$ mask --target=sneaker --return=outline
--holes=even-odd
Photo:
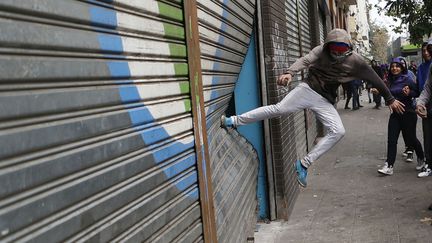
[[[388,165],[387,161],[384,166],[380,169],[378,169],[378,172],[381,174],[388,175],[392,175],[393,173],[393,168],[392,166],[388,166]]]
[[[302,165],[300,160],[298,160],[295,162],[295,166],[297,174],[297,180],[300,185],[300,186],[305,187],[307,186],[307,180],[306,182],[307,172],[307,168],[306,168]]]
[[[233,121],[234,120],[230,117],[228,118],[224,115],[223,114],[220,118],[220,125],[222,128],[235,127]]]
[[[429,167],[428,169],[428,165],[425,165],[425,167],[424,165],[422,169],[421,167],[421,171],[418,175],[419,178],[421,178],[429,176],[432,174],[432,171]]]
[[[403,157],[407,157],[407,151],[408,153],[407,147],[404,152],[402,154]]]
[[[407,162],[413,162],[413,151],[407,151],[406,163]]]
[[[416,170],[420,171],[420,169],[421,171],[424,166],[425,168],[425,163],[424,159],[417,159],[417,163]]]

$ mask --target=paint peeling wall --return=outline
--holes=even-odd
[[[202,227],[192,121],[185,38],[184,34],[182,1],[159,2],[154,0],[138,1],[129,0],[83,1],[49,0],[1,0],[0,5],[0,47],[0,112],[0,230],[0,242],[56,242],[60,241],[73,242],[141,241],[158,242],[193,242],[202,240]]]

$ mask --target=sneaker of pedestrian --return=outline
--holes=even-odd
[[[420,171],[421,169],[422,171],[423,166],[424,168],[426,164],[425,163],[424,159],[417,159],[417,163],[416,170]]]
[[[407,162],[413,162],[414,157],[413,156],[413,151],[407,151],[406,163]]]
[[[223,114],[220,118],[220,125],[222,128],[235,127],[232,117],[228,117],[228,118],[224,115]]]
[[[402,154],[403,157],[407,157],[407,154],[408,150],[406,147],[404,151]]]
[[[306,168],[301,164],[301,160],[297,160],[296,162],[295,160],[295,166],[297,174],[297,180],[300,186],[305,187],[307,186],[307,180],[306,182],[307,172],[307,168]]]
[[[378,169],[378,173],[385,175],[392,175],[393,173],[393,166],[389,166],[387,162],[386,162],[382,168],[380,169]]]
[[[432,170],[429,168],[428,167],[427,163],[421,170],[421,171],[418,175],[419,178],[427,177],[431,175],[432,174]]]

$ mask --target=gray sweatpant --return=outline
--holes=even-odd
[[[235,125],[237,126],[252,123],[258,121],[275,117],[299,111],[307,108],[312,110],[327,130],[327,134],[318,143],[302,160],[302,164],[306,167],[308,167],[322,155],[333,147],[346,133],[339,115],[333,105],[326,99],[313,90],[305,83],[300,83],[299,85],[286,95],[282,101],[274,105],[263,106],[240,115],[232,117]]]

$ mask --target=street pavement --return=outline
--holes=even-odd
[[[382,176],[377,173],[377,169],[381,167],[385,161],[386,156],[388,108],[384,107],[379,110],[373,109],[373,104],[367,103],[367,97],[362,96],[362,109],[355,111],[343,109],[344,99],[339,102],[338,109],[346,130],[346,136],[333,148],[309,168],[308,187],[301,191],[288,221],[274,221],[269,224],[263,223],[257,224],[254,242],[259,243],[310,243],[327,242],[331,243],[346,242],[371,243],[432,242],[432,211],[427,210],[432,201],[432,177],[422,178],[417,178],[416,163],[407,163],[402,156],[404,144],[401,135],[399,139],[397,158],[392,176]],[[423,144],[420,118],[416,129],[418,137]]]

